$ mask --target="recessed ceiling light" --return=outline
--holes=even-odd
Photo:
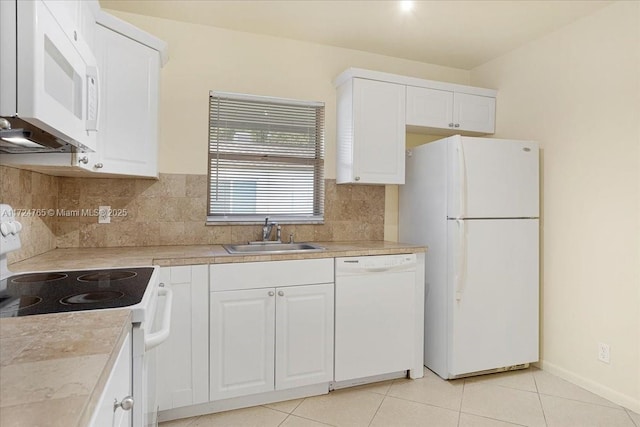
[[[404,1],[400,1],[400,7],[403,12],[408,12],[412,10],[414,6],[414,1],[408,0],[402,0]]]

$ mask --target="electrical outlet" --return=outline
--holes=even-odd
[[[105,224],[107,224],[111,222],[111,216],[110,214],[111,210],[110,206],[99,206],[98,215],[98,223]]]
[[[608,364],[610,363],[610,348],[608,344],[602,343],[598,343],[598,360]]]

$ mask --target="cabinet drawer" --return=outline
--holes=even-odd
[[[293,260],[220,264],[210,265],[210,291],[238,290],[247,289],[311,284],[330,283],[334,282],[334,266],[333,258],[325,258],[321,259]]]

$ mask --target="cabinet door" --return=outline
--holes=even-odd
[[[83,0],[78,2],[77,7],[77,16],[78,28],[89,48],[93,51],[95,51],[95,34],[97,25],[95,20],[95,16],[94,12],[99,11],[100,6],[98,0]]]
[[[131,334],[128,334],[116,360],[95,410],[89,424],[92,427],[130,427],[132,424],[132,410],[124,410],[120,408],[114,410],[114,402],[122,402],[123,398],[132,396],[132,359]]]
[[[165,410],[207,402],[209,395],[208,375],[209,363],[208,328],[209,324],[208,289],[208,265],[165,267],[161,269],[160,280],[172,289],[174,297],[170,335],[166,342],[157,348],[157,388],[159,410]]]
[[[284,389],[333,381],[333,359],[334,289],[333,283],[325,284],[277,288],[276,307],[276,370],[275,385],[276,389]]]
[[[439,90],[419,87],[407,86],[407,100],[406,123],[409,126],[417,126],[435,128],[450,128],[454,125],[453,120],[453,107],[454,95],[452,91]]]
[[[353,135],[353,182],[376,184],[404,184],[405,140],[405,85],[362,79],[353,79],[353,118],[354,122]]]
[[[454,97],[454,122],[459,125],[459,130],[482,133],[495,133],[495,98],[455,92]]]
[[[96,30],[96,51],[101,83],[99,120],[98,125],[98,149],[101,159],[92,165],[96,172],[153,177],[157,177],[157,120],[158,86],[160,65],[158,52],[99,24]]]
[[[274,350],[275,328],[275,289],[271,288],[217,292],[211,292],[210,338],[210,399],[215,400],[274,390]]]

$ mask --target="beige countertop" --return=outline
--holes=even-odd
[[[39,426],[54,427],[86,426],[89,422],[127,333],[131,328],[131,312],[127,308],[95,311],[50,314],[15,318],[0,318],[0,426],[5,427],[23,426],[35,427]]]
[[[131,312],[126,309],[118,309],[42,315],[14,318],[0,319],[0,423],[1,427],[26,426],[84,426],[88,424],[131,323]],[[425,247],[384,241],[364,241],[360,242],[313,242],[326,248],[324,252],[260,255],[229,255],[221,245],[57,249],[8,266],[12,272],[157,265],[168,266],[296,259],[324,258],[425,252]]]
[[[426,252],[424,246],[382,241],[362,241],[360,242],[312,242],[326,248],[324,252],[255,255],[231,255],[220,245],[159,246],[143,247],[95,248],[81,248],[57,249],[17,263],[11,264],[9,267],[12,272],[71,269],[116,267],[121,266],[146,266],[150,265],[169,266],[225,263],[238,262],[301,259],[393,254]]]

